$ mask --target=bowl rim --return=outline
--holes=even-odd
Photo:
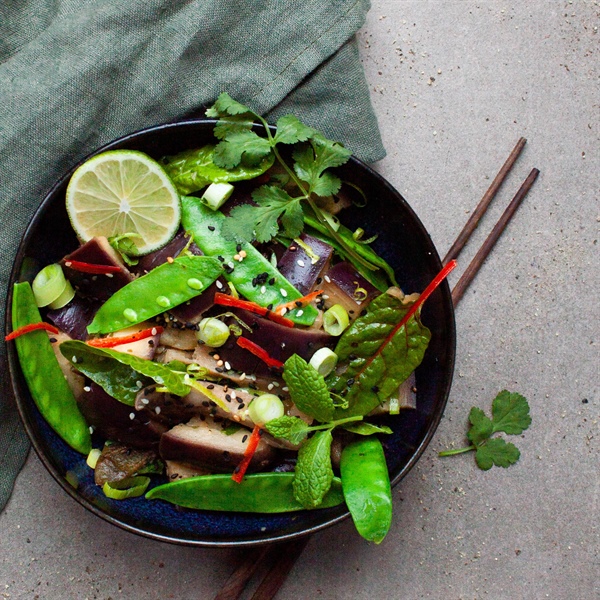
[[[58,484],[75,500],[85,508],[104,520],[124,530],[153,540],[187,546],[220,548],[249,547],[295,540],[330,527],[349,518],[350,514],[347,509],[341,514],[327,519],[321,523],[309,526],[301,530],[278,535],[274,533],[259,539],[192,539],[153,532],[123,521],[103,511],[79,493],[55,467],[47,456],[25,406],[25,402],[17,392],[18,384],[19,361],[14,345],[7,345],[7,360],[10,379],[10,394],[16,404],[20,417],[33,448],[46,469]],[[140,129],[109,141],[88,154],[74,165],[49,188],[30,220],[19,244],[10,275],[6,302],[5,335],[9,333],[12,314],[13,285],[17,281],[30,237],[40,217],[55,200],[55,194],[67,182],[78,167],[90,158],[100,153],[119,147],[131,140],[158,132],[182,129],[191,126],[215,125],[216,119],[187,119],[180,121],[156,125]],[[439,289],[449,309],[449,322],[445,333],[448,337],[447,352],[447,368],[444,373],[443,384],[444,390],[443,397],[439,399],[423,439],[414,450],[410,458],[390,481],[392,488],[398,484],[416,464],[431,441],[441,421],[451,389],[455,365],[456,349],[456,329],[455,314],[448,281],[444,280]],[[355,163],[371,177],[375,178],[391,194],[399,200],[424,239],[430,240],[434,252],[432,258],[442,268],[441,260],[427,230],[413,209],[391,183],[366,163],[352,155],[349,161]]]

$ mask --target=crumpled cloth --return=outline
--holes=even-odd
[[[289,112],[344,144],[367,163],[383,158],[384,153],[354,35],[364,22],[370,3],[366,0],[260,0],[103,0],[3,0],[0,4],[0,209],[2,228],[0,239],[0,298],[6,298],[9,275],[18,244],[29,221],[50,186],[74,164],[97,147],[117,137],[151,125],[203,115],[203,109],[223,91],[272,120]],[[22,427],[10,391],[4,342],[0,342],[0,371],[4,388],[0,400],[0,511],[4,508],[30,447]],[[5,301],[0,302],[0,321],[5,322]]]

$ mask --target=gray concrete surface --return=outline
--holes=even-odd
[[[541,169],[540,178],[458,309],[458,357],[450,403],[434,439],[419,464],[394,491],[395,519],[389,536],[379,548],[361,541],[348,521],[313,537],[278,596],[280,600],[311,598],[489,600],[519,599],[588,600],[600,597],[598,515],[598,323],[598,204],[600,87],[598,83],[600,6],[592,1],[375,1],[360,37],[361,51],[389,156],[377,167],[405,195],[428,228],[441,253],[447,249],[519,137],[527,137],[527,147],[460,262],[464,267],[532,167]],[[63,493],[32,453],[0,522],[0,597],[14,599],[211,599],[232,569],[241,552],[190,549],[158,543],[130,535],[94,517]],[[471,454],[440,460],[437,451],[463,442],[468,411],[473,404],[488,410],[494,395],[503,388],[521,392],[531,401],[533,424],[516,443],[523,454],[519,463],[508,469],[478,470]]]

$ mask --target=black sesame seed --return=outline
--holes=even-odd
[[[244,408],[245,408],[245,404],[243,402],[238,405],[238,409],[240,410]]]
[[[223,373],[224,371],[225,370],[221,367],[217,367],[216,366],[215,371],[219,373]]]
[[[275,278],[273,277],[268,281],[269,285],[274,285],[275,283]]]
[[[209,384],[205,387],[208,387],[206,388],[210,390],[214,389],[215,385],[214,387],[214,384]]]
[[[242,249],[241,243],[240,245],[239,242],[236,246],[236,252],[238,252],[239,253]]]
[[[241,441],[243,443],[245,443],[248,438],[248,437],[247,433],[246,435],[244,435]]]
[[[232,399],[230,394],[226,394],[225,397],[225,399],[228,401],[226,402],[231,402],[231,398]]]
[[[211,231],[215,231],[215,227],[211,225],[209,225],[208,228]]]
[[[351,387],[355,382],[354,378],[349,378],[346,383],[348,387]]]
[[[213,401],[211,400],[209,401],[211,406],[215,407],[218,405]]]
[[[218,254],[217,258],[220,262],[224,262],[224,260],[225,260],[223,256],[219,255]]]
[[[322,278],[320,277],[318,277],[316,281],[317,286],[318,285],[322,283]]]
[[[206,407],[209,407],[210,406],[209,402],[205,400],[206,401],[202,401],[202,405]]]
[[[55,343],[57,340],[58,339],[54,337],[50,337],[49,340],[51,343]]]
[[[378,393],[379,391],[379,387],[377,385],[373,385],[375,386],[372,386],[371,391],[375,393]]]

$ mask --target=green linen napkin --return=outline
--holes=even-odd
[[[211,104],[222,90],[273,120],[289,111],[334,139],[344,142],[356,155],[370,163],[385,156],[353,35],[363,23],[370,4],[367,0],[260,0],[103,0],[4,0],[0,5],[0,208],[2,216],[0,243],[0,320],[4,324],[8,277],[22,232],[52,183],[82,157],[109,140],[144,127],[200,114],[202,106]],[[4,342],[0,342],[0,363],[4,392],[0,399],[0,511],[4,508],[29,447],[9,390]]]

